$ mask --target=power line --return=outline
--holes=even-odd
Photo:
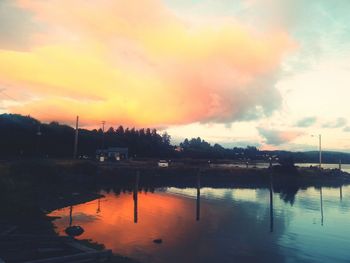
[[[14,101],[17,101],[17,99],[15,99],[15,98],[11,96],[6,93],[5,94],[5,90],[7,89],[3,88],[1,89],[0,90],[0,94],[1,94],[10,99]]]

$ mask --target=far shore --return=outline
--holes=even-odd
[[[246,185],[250,184],[254,186],[256,182],[266,182],[262,185],[268,185],[271,178],[276,182],[280,181],[286,184],[292,180],[294,181],[307,182],[308,185],[333,182],[337,184],[346,184],[350,183],[350,174],[338,169],[320,169],[316,166],[310,167],[286,167],[275,164],[271,167],[266,163],[261,167],[253,165],[247,165],[240,163],[230,163],[233,165],[228,165],[222,162],[209,162],[206,160],[176,160],[169,163],[169,167],[158,167],[157,159],[139,160],[116,162],[100,162],[88,160],[48,159],[34,159],[30,160],[24,160],[0,162],[0,179],[2,174],[6,174],[11,177],[20,178],[28,180],[32,179],[35,184],[39,176],[44,181],[54,177],[56,181],[73,182],[89,185],[94,184],[117,184],[132,183],[136,174],[140,174],[141,182],[158,186],[163,186],[170,182],[192,182],[194,177],[200,175],[207,184],[207,186],[218,187],[226,184],[233,185],[238,181],[243,181]]]
[[[318,163],[311,166],[282,167],[277,163],[273,163],[271,168],[270,164],[261,160],[246,162],[231,160],[184,159],[167,160],[169,163],[169,167],[159,167],[158,164],[159,159],[138,159],[116,162],[104,161],[106,162],[100,162],[96,160],[84,160],[62,159],[44,159],[29,159],[5,161],[0,161],[0,171],[4,172],[14,167],[26,166],[30,169],[26,171],[29,173],[31,168],[35,170],[41,166],[53,168],[54,167],[61,168],[67,170],[72,168],[91,167],[95,168],[91,172],[95,170],[105,172],[122,170],[131,172],[138,170],[145,173],[154,172],[164,174],[187,171],[192,172],[196,170],[208,173],[230,172],[235,173],[252,173],[252,172],[272,174],[280,173],[281,175],[292,174],[322,176],[331,176],[335,175],[345,177],[350,176],[350,174],[335,168],[331,169],[325,168],[319,169]],[[70,171],[75,172],[74,169]]]

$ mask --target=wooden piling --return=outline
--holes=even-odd
[[[134,223],[137,223],[138,221],[138,192],[139,188],[140,172],[138,171],[137,170],[136,175],[134,189],[133,195],[134,207]]]
[[[197,191],[196,208],[196,221],[199,221],[200,219],[200,186],[201,188],[200,183],[200,181],[201,171],[198,171],[197,176]]]
[[[270,232],[273,232],[274,226],[274,222],[273,205],[273,183],[272,176],[270,176],[270,190],[269,188],[270,192]]]

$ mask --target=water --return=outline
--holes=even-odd
[[[157,189],[153,192],[115,193],[100,192],[106,196],[97,200],[72,206],[72,225],[82,226],[85,231],[78,239],[89,239],[102,244],[115,252],[143,262],[313,262],[350,262],[350,186],[340,188],[310,188],[298,191],[293,201],[282,201],[281,194],[265,189],[237,189],[189,188],[185,189],[173,188]],[[70,206],[62,209],[54,211],[49,215],[61,217],[53,222],[62,236],[69,225]],[[152,241],[160,238],[164,242],[157,244]]]
[[[225,164],[211,164],[210,167],[217,168],[246,168],[247,166],[247,164],[245,163],[229,163]],[[249,163],[248,166],[250,168],[269,168],[269,163],[259,162]]]
[[[339,168],[339,164],[329,163],[322,163],[322,168],[327,169],[337,169]],[[296,165],[300,167],[311,167],[309,166],[318,167],[319,165],[319,163],[297,163]],[[350,164],[341,164],[341,167],[342,171],[349,173],[350,173]]]
[[[213,167],[226,168],[246,168],[246,164],[244,163],[236,163],[232,164],[214,164],[210,165]],[[250,163],[249,166],[251,169],[252,167],[259,168],[267,168],[269,167],[269,163],[258,162],[256,163]],[[323,163],[321,168],[328,169],[337,169],[339,168],[339,164],[337,163]],[[311,167],[309,166],[318,167],[320,163],[296,163],[295,165],[299,167]],[[350,164],[342,164],[341,167],[342,171],[350,173]],[[276,166],[276,163],[272,164]]]

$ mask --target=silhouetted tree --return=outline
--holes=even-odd
[[[171,136],[166,132],[160,134],[156,129],[144,128],[138,129],[119,126],[116,130],[112,127],[107,130],[104,135],[102,129],[94,130],[79,129],[79,155],[85,155],[94,156],[97,149],[102,147],[102,138],[104,138],[104,147],[128,147],[131,156],[146,157],[169,157],[215,159],[228,159],[242,161],[247,159],[254,160],[263,160],[268,156],[274,156],[279,157],[281,166],[288,167],[293,167],[295,162],[318,162],[318,152],[299,152],[275,151],[271,152],[265,151],[259,151],[255,146],[247,146],[246,148],[236,147],[229,149],[225,148],[218,144],[212,145],[198,137],[184,140],[180,145],[183,150],[182,152],[175,152],[174,148],[171,144]],[[73,149],[75,129],[67,125],[62,125],[55,121],[48,124],[42,123],[32,117],[15,114],[2,114],[0,117],[0,158],[27,158],[40,156],[42,157],[71,158]],[[331,152],[323,152],[323,161],[337,163],[341,159],[343,163],[350,163],[350,154]]]

